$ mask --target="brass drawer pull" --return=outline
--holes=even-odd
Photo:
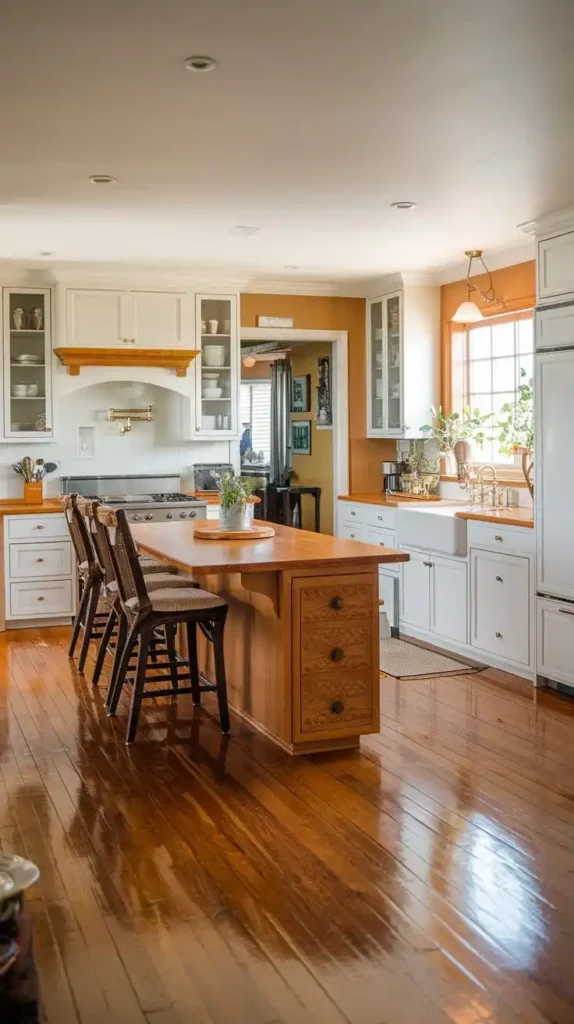
[[[344,655],[343,649],[337,647],[332,650],[331,655],[331,659],[335,662],[339,662],[343,659]]]
[[[331,601],[331,608],[337,610],[341,610],[344,605],[343,598],[339,596],[334,596]]]
[[[330,711],[334,714],[340,715],[344,710],[344,705],[340,700],[335,700],[330,707]]]

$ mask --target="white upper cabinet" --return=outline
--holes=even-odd
[[[539,303],[547,303],[574,300],[574,231],[569,231],[540,239],[537,244],[537,298]]]
[[[537,310],[535,317],[535,348],[538,350],[574,347],[574,304],[561,305],[554,307]]]
[[[65,343],[71,346],[102,347],[138,346],[152,348],[194,348],[194,331],[191,296],[185,292],[171,291],[159,291],[67,288],[66,292],[65,333]]]
[[[193,318],[191,297],[185,293],[130,291],[130,314],[131,335],[135,340],[135,344],[155,348],[179,348],[192,347],[193,333]]]
[[[129,293],[125,291],[101,289],[73,289],[66,290],[66,325],[65,342],[71,346],[80,346],[93,347],[125,344],[130,332],[129,309]]]
[[[240,360],[239,317],[238,295],[198,294],[196,298],[196,345],[200,352],[193,365],[196,394],[193,436],[202,439],[237,439],[240,435],[239,410]]]
[[[51,293],[49,289],[33,288],[3,288],[3,359],[4,397],[3,440],[12,442],[28,440],[41,441],[52,441],[52,392]]]
[[[388,279],[389,291],[379,297],[369,300],[367,306],[367,437],[408,438],[423,437],[419,427],[428,422],[430,406],[438,403],[440,354],[440,289],[436,286],[417,283],[405,275],[395,275]]]

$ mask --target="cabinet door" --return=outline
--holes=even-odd
[[[570,347],[574,347],[574,304],[569,304],[540,310],[535,314],[535,350],[552,349]]]
[[[51,330],[51,293],[49,289],[24,288],[20,289],[3,288],[4,331],[4,441],[21,441],[29,439],[36,441],[48,441],[53,439],[52,420],[52,394],[51,375],[52,353]]]
[[[401,437],[404,431],[402,409],[403,404],[402,387],[402,294],[398,292],[385,298],[385,356],[386,428],[386,437]]]
[[[176,348],[180,347],[193,348],[193,318],[190,314],[190,298],[186,293],[163,292],[131,291],[129,295],[130,303],[130,337],[135,339],[135,344],[142,347],[159,348]]]
[[[430,560],[432,564],[430,577],[431,595],[431,631],[440,636],[463,644],[467,644],[467,567],[466,563],[431,555]]]
[[[368,302],[367,340],[368,356],[367,379],[368,435],[378,437],[403,437],[402,396],[402,294],[398,292]]]
[[[528,558],[474,550],[471,555],[471,645],[511,661],[525,665],[530,665],[530,564]]]
[[[68,289],[66,296],[66,343],[72,346],[120,346],[130,344],[131,336],[129,310],[129,292],[101,289]]]
[[[215,439],[239,438],[239,417],[240,349],[238,325],[238,297],[234,295],[196,295],[196,347],[200,349],[200,354],[194,361],[196,388],[195,419],[193,433],[195,437]]]
[[[535,419],[536,427],[536,485],[535,489],[537,545],[537,589],[540,593],[574,600],[574,546],[572,542],[571,511],[574,505],[574,465],[571,442],[572,426],[572,407],[574,392],[574,350],[539,354],[536,358]]]
[[[401,624],[410,625],[426,631],[430,630],[430,559],[428,555],[409,550],[410,560],[401,564],[401,571],[400,616]]]
[[[566,232],[548,239],[542,240],[538,242],[537,276],[538,300],[560,299],[574,295],[574,232]]]
[[[565,683],[574,686],[574,606],[538,598],[537,607],[537,673],[553,681]]]

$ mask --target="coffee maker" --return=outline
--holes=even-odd
[[[383,461],[381,465],[383,480],[383,493],[401,491],[402,487],[401,483],[400,464],[395,461]]]

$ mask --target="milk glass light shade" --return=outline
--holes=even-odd
[[[465,324],[476,322],[484,318],[483,314],[475,303],[470,300],[466,300],[460,304],[452,318],[452,322]]]

